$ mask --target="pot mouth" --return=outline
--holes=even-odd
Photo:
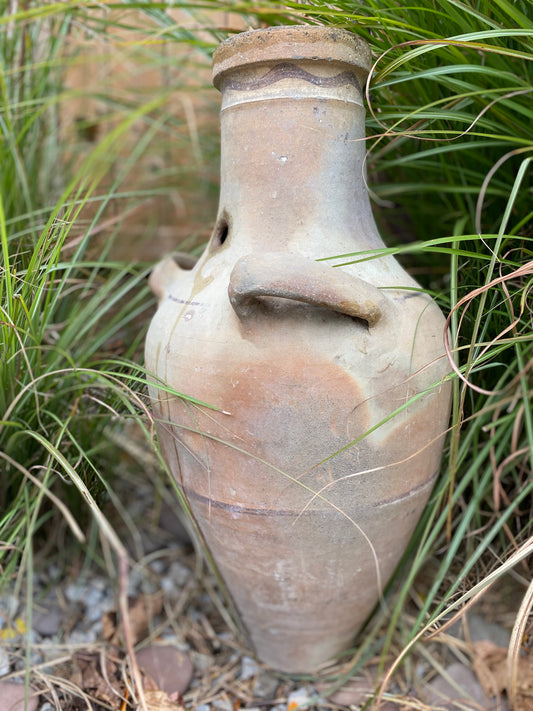
[[[220,89],[223,75],[244,65],[250,66],[265,63],[294,61],[301,60],[337,63],[350,66],[366,77],[372,65],[370,48],[364,40],[347,30],[313,25],[287,25],[247,31],[233,36],[221,43],[213,54],[213,84]]]

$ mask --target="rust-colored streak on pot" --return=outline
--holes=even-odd
[[[325,257],[384,247],[373,220],[364,180],[364,114],[361,89],[370,66],[370,51],[362,41],[345,31],[302,26],[245,32],[222,44],[214,56],[214,84],[222,90],[220,210],[210,244],[195,266],[168,260],[155,270],[150,283],[160,302],[147,338],[146,366],[172,388],[214,406],[216,410],[195,405],[153,385],[150,389],[163,451],[234,602],[251,645],[261,660],[285,672],[307,673],[350,646],[379,599],[409,541],[438,474],[450,399],[442,337],[444,319],[438,308],[390,255],[335,269]]]

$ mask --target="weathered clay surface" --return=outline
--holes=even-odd
[[[254,31],[238,36],[217,50],[214,60],[215,84],[222,90],[222,152],[220,208],[215,229],[206,251],[194,268],[169,258],[156,267],[150,279],[160,305],[147,337],[146,366],[170,387],[217,408],[198,406],[154,386],[150,391],[164,453],[241,616],[242,624],[259,657],[272,666],[290,672],[307,672],[349,646],[378,601],[411,536],[438,472],[449,407],[449,387],[441,381],[447,369],[443,346],[444,319],[436,306],[390,255],[349,265],[350,258],[325,263],[321,258],[383,248],[371,212],[364,181],[364,116],[361,89],[371,59],[366,45],[346,32],[303,27]]]

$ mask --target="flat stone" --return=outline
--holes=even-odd
[[[442,676],[437,677],[426,686],[424,690],[426,698],[430,705],[445,709],[457,709],[459,701],[462,709],[488,709],[487,699],[480,684],[475,675],[469,668],[459,662],[455,662],[446,668],[446,677]]]
[[[212,702],[213,707],[219,711],[233,711],[233,706],[232,702],[228,699],[217,699]]]
[[[468,616],[468,625],[471,638],[473,642],[484,640],[488,640],[501,647],[508,647],[510,641],[511,635],[510,631],[495,623],[490,622],[484,617],[475,613]]]
[[[25,701],[26,695],[25,685],[19,683],[4,681],[0,681],[0,709],[12,711],[36,711],[39,701],[39,693],[30,687],[27,701]]]
[[[45,637],[55,636],[59,631],[65,616],[65,613],[57,601],[57,600],[48,599],[37,604],[34,608],[32,614],[32,628],[41,635]]]
[[[270,700],[274,699],[280,682],[279,678],[273,674],[265,670],[261,670],[255,683],[253,690],[253,696],[258,699]]]
[[[364,670],[360,673],[350,678],[339,688],[328,694],[328,699],[335,704],[343,707],[358,706],[363,706],[372,696],[377,685],[377,670]],[[332,685],[323,682],[316,685],[317,690],[321,695],[327,694]]]
[[[138,664],[153,680],[157,685],[159,689],[170,695],[176,693],[183,694],[188,687],[193,674],[193,664],[187,654],[173,646],[152,644],[139,651],[136,656]]]
[[[460,639],[465,640],[465,625],[468,629],[469,639],[473,642],[488,640],[501,647],[508,647],[511,635],[510,631],[495,623],[489,621],[484,617],[476,613],[469,613],[465,616],[465,620],[460,619],[450,627],[447,633]]]

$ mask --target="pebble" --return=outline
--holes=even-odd
[[[64,611],[56,600],[52,599],[48,599],[38,603],[34,608],[32,614],[32,628],[44,637],[48,637],[55,636],[59,631],[64,620]]]
[[[189,568],[179,561],[173,561],[169,569],[168,575],[173,579],[175,584],[179,587],[183,587],[187,582],[191,576],[191,571]]]
[[[490,622],[480,615],[473,613],[468,616],[468,627],[472,641],[490,640],[498,646],[505,647],[509,646],[511,635],[510,631],[495,623]]]
[[[462,618],[452,625],[447,632],[449,634],[463,640],[465,639],[465,626],[468,630],[469,638],[474,642],[488,640],[501,647],[508,647],[511,635],[509,631],[498,624],[490,622],[481,615],[474,613],[470,613],[465,616],[464,622]]]
[[[296,711],[299,709],[305,709],[309,707],[311,698],[309,692],[307,688],[302,687],[292,692],[288,695],[287,706],[287,711]]]
[[[189,685],[194,671],[193,665],[188,655],[174,646],[152,644],[140,650],[136,655],[138,665],[154,680],[160,689],[170,695],[176,693],[183,694]]]
[[[162,575],[166,571],[167,565],[165,561],[161,559],[156,559],[151,561],[149,565],[150,569],[157,575]]]
[[[89,591],[87,584],[83,582],[74,582],[67,585],[64,590],[65,597],[71,602],[75,603],[80,602],[85,602]]]
[[[248,656],[243,656],[241,660],[241,664],[240,679],[244,681],[252,678],[258,673],[259,669],[257,664],[254,659]]]
[[[0,677],[6,675],[10,672],[10,659],[8,654],[6,650],[0,647]]]
[[[317,684],[317,691],[322,694],[328,693],[328,700],[341,707],[364,706],[372,695],[377,685],[377,671],[368,669],[361,672],[351,677],[339,688],[331,692],[331,683],[321,683]],[[425,669],[421,669],[420,674],[424,673]]]
[[[273,674],[265,670],[261,670],[255,683],[253,690],[253,696],[259,699],[274,699],[280,682],[278,677]]]
[[[425,695],[430,705],[445,709],[451,709],[456,708],[456,702],[460,701],[463,709],[488,709],[487,700],[482,688],[473,672],[467,667],[459,662],[455,662],[446,668],[446,677],[442,676],[437,677],[424,688]]]
[[[98,630],[94,627],[87,630],[78,629],[74,629],[69,636],[68,640],[70,644],[76,645],[91,644],[97,641],[98,634]]]
[[[218,699],[213,701],[213,707],[219,711],[234,711],[232,702],[228,699]]]
[[[191,570],[185,566],[178,564],[172,564],[166,573],[160,579],[160,587],[164,590],[167,597],[172,601],[176,601],[181,594],[183,589],[191,577]]]
[[[0,611],[2,611],[2,615],[0,615],[0,629],[7,623],[16,617],[19,607],[19,599],[14,595],[9,593],[5,593],[0,596]]]
[[[27,701],[26,698],[26,689],[24,684],[20,683],[4,681],[0,681],[0,708],[7,711],[36,711],[38,706],[38,693],[30,687]]]

